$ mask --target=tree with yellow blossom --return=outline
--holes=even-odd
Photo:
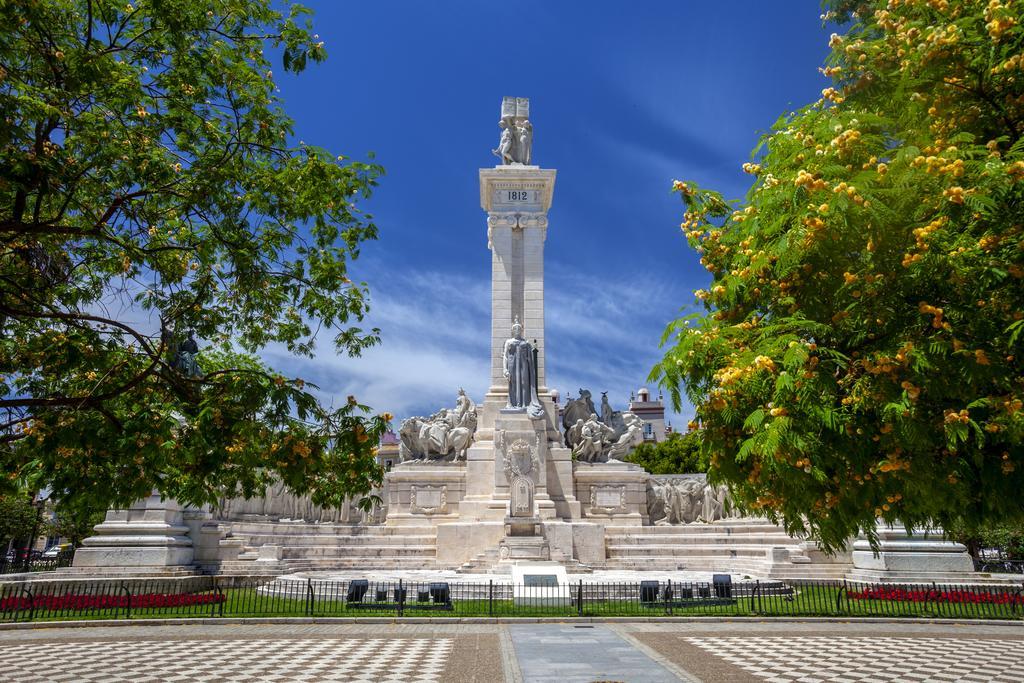
[[[745,199],[733,204],[689,181],[673,183],[684,204],[682,231],[713,278],[711,288],[696,292],[706,311],[671,323],[664,336],[665,356],[652,373],[680,404],[684,393],[693,403],[712,477],[729,484],[749,511],[783,521],[789,531],[808,533],[833,550],[859,532],[871,533],[878,519],[916,526],[1018,522],[1024,518],[1024,346],[1024,4],[1019,0],[828,0],[825,17],[845,29],[830,38],[831,53],[822,71],[831,81],[820,100],[778,120],[743,169],[755,179]]]
[[[283,70],[296,73],[327,55],[302,6],[263,0],[39,0],[0,3],[0,404],[0,458],[7,487],[49,488],[65,505],[87,509],[130,503],[154,490],[188,503],[211,503],[222,497],[260,495],[269,483],[279,480],[322,505],[338,504],[347,495],[365,493],[382,479],[373,454],[390,415],[373,415],[352,396],[339,409],[321,404],[312,386],[266,367],[252,355],[269,344],[310,356],[316,337],[332,336],[335,350],[355,355],[378,341],[377,330],[358,326],[367,310],[366,286],[348,279],[348,264],[378,230],[361,206],[382,173],[381,167],[296,141],[275,84],[270,55],[281,55]]]

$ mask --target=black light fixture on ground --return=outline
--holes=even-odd
[[[431,584],[429,589],[432,600],[436,604],[448,604],[451,602],[450,593],[450,588],[448,582],[436,582]]]
[[[346,600],[347,603],[355,603],[362,602],[369,588],[369,584],[368,580],[362,579],[350,581],[347,589]]]

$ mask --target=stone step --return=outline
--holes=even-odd
[[[729,535],[740,534],[777,533],[786,535],[784,529],[776,524],[757,522],[739,524],[735,523],[714,523],[710,524],[696,523],[681,525],[631,526],[620,526],[608,525],[605,530],[607,536],[626,535],[672,535],[681,533],[694,534]]]
[[[434,558],[319,558],[317,559],[291,559],[285,561],[289,572],[339,570],[347,569],[368,571],[376,569],[402,570],[411,569],[440,569]]]
[[[351,547],[341,547],[332,545],[324,546],[290,546],[284,545],[281,549],[283,559],[294,559],[328,557],[361,558],[415,556],[427,556],[434,557],[436,553],[436,547],[432,545],[382,545]]]
[[[676,557],[688,559],[700,557],[738,557],[742,556],[761,557],[766,557],[770,551],[771,547],[751,545],[724,547],[717,545],[710,545],[681,547],[670,545],[607,545],[607,555],[610,560],[614,558],[632,558],[641,559],[657,557]]]
[[[293,522],[261,522],[237,521],[235,522],[223,522],[230,527],[232,535],[241,536],[251,532],[255,535],[294,536],[366,537],[421,535],[426,536],[435,536],[437,531],[434,526],[428,524],[416,526],[387,526],[380,524],[363,526],[358,524],[313,524]]]
[[[689,534],[663,535],[622,535],[606,536],[606,544],[611,545],[669,545],[676,544],[685,545],[689,544],[696,545],[721,544],[725,545],[744,544],[748,545],[757,544],[775,547],[797,547],[801,543],[783,534],[760,534],[724,535],[720,536],[704,534]]]
[[[245,533],[247,534],[235,534],[231,537],[242,540],[246,546],[257,547],[266,544],[295,547],[302,546],[324,546],[331,545],[339,547],[354,547],[376,545],[435,545],[436,535],[392,535],[370,536],[343,536],[303,535],[291,534],[283,535]]]

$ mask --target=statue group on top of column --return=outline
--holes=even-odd
[[[728,489],[725,485],[713,486],[701,478],[672,476],[653,478],[649,481],[648,496],[648,512],[651,523],[658,525],[690,524],[695,522],[708,523],[722,519],[741,518],[742,514],[733,503]]]
[[[477,426],[477,409],[475,404],[460,387],[455,407],[451,409],[442,409],[428,417],[419,416],[407,418],[401,423],[399,431],[400,445],[399,450],[402,461],[416,460],[427,461],[449,460],[453,461],[465,459],[466,452],[473,441]]]
[[[536,419],[542,417],[544,412],[537,393],[537,384],[538,376],[533,346],[523,338],[523,327],[516,316],[512,329],[512,336],[505,341],[503,348],[503,373],[508,382],[508,409],[524,409],[531,418]]]
[[[566,402],[562,418],[566,446],[571,449],[575,458],[583,462],[605,462],[609,460],[623,460],[637,446],[643,442],[643,421],[633,413],[613,410],[607,398],[607,392],[602,392],[601,417],[597,414],[589,390],[580,389],[579,398]]]
[[[493,154],[498,157],[503,165],[519,164],[524,165],[530,165],[532,156],[532,140],[533,132],[532,125],[528,118],[528,99],[524,98],[506,98],[502,102],[502,116],[499,122],[499,126],[502,130],[498,148],[491,150]]]

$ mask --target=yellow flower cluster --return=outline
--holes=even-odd
[[[831,86],[822,90],[822,97],[826,100],[830,101],[836,104],[841,104],[845,99],[839,91]]]
[[[841,194],[845,193],[847,197],[859,205],[868,206],[868,203],[864,200],[862,196],[858,194],[858,189],[854,186],[845,182],[841,182],[832,190],[836,194]]]
[[[685,195],[689,196],[693,194],[693,190],[689,187],[687,183],[678,180],[674,180],[672,188],[674,191],[678,191]]]
[[[970,419],[967,409],[960,410],[959,412],[947,408],[944,412],[944,423],[948,425],[957,423],[964,424],[969,423]]]
[[[981,238],[978,243],[979,248],[985,251],[989,251],[998,246],[1001,241],[1001,237],[997,235],[986,235]]]
[[[760,173],[762,169],[761,165],[749,162],[742,164],[742,170],[746,173],[753,175],[756,175]]]
[[[1006,169],[1007,174],[1014,180],[1017,181],[1024,179],[1024,161],[1016,161],[1009,165]]]
[[[826,189],[829,187],[827,182],[802,169],[797,172],[794,182],[796,186],[805,188],[810,192]]]
[[[1005,32],[1017,24],[1017,19],[1012,15],[1013,9],[1009,6],[1013,3],[1008,1],[1005,5],[999,0],[990,0],[985,10],[984,15],[987,23],[985,27],[992,39],[997,42],[1000,40]]]
[[[1011,57],[1002,63],[990,69],[992,74],[997,74],[1009,71],[1013,71],[1019,69],[1024,69],[1024,54],[1019,54]]]
[[[912,233],[916,241],[916,249],[923,251],[928,250],[928,245],[927,241],[931,235],[943,227],[946,223],[948,219],[944,216],[940,216],[924,226],[914,229]]]
[[[963,204],[964,200],[965,192],[963,188],[959,186],[955,186],[944,190],[943,191],[943,196],[951,202],[957,204]]]
[[[950,160],[946,158],[937,156],[928,156],[918,155],[911,164],[916,168],[924,167],[927,173],[948,174],[956,178],[962,177],[965,173],[963,159]]]
[[[761,355],[756,357],[752,363],[745,367],[727,366],[717,371],[714,376],[715,381],[720,387],[725,387],[738,382],[748,375],[752,374],[761,370],[766,370],[773,373],[775,369],[775,364],[769,357]]]
[[[858,143],[861,137],[861,131],[854,129],[849,129],[842,132],[830,141],[830,146],[836,149],[841,155],[850,151],[854,145]]]
[[[933,315],[932,326],[937,329],[942,327],[943,321],[943,309],[941,308],[930,305],[925,302],[920,302],[919,307],[919,312],[923,315]]]

